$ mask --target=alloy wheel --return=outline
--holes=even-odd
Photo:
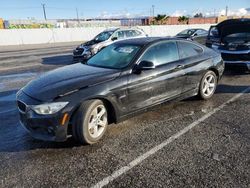
[[[107,127],[107,113],[106,109],[104,105],[98,105],[97,107],[92,110],[89,120],[88,125],[88,130],[91,137],[95,139],[96,138],[98,138],[101,134],[102,136],[103,130],[104,132],[106,125]]]
[[[212,95],[214,93],[216,86],[216,79],[213,74],[209,74],[205,77],[202,87],[202,91],[204,95],[204,96],[208,97]]]

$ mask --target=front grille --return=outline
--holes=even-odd
[[[26,111],[26,104],[22,103],[24,102],[18,101],[17,102],[18,108],[21,112],[25,113]]]
[[[84,49],[76,48],[78,49],[74,50],[73,54],[76,56],[78,56],[82,55],[82,54],[84,51]]]
[[[250,54],[231,54],[223,53],[221,54],[224,61],[250,61]]]

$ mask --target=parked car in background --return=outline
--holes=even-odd
[[[207,46],[216,50],[221,53],[223,59],[227,67],[231,67],[235,69],[246,70],[250,70],[250,19],[232,19],[221,22],[217,25],[210,28],[206,43]]]
[[[112,28],[104,31],[99,34],[91,40],[78,46],[73,52],[73,60],[75,63],[87,60],[88,59],[102,49],[107,46],[118,40],[122,40],[130,38],[146,37],[147,36],[143,30],[136,28],[122,28],[124,29],[118,28]]]
[[[28,84],[17,93],[17,102],[22,125],[29,131],[34,138],[61,142],[72,136],[81,143],[94,144],[102,138],[107,128],[108,124],[119,122],[138,112],[158,104],[175,99],[182,99],[197,95],[204,99],[208,99],[212,97],[216,89],[217,84],[223,74],[224,68],[224,64],[221,58],[220,54],[202,45],[187,40],[170,38],[151,38],[147,37],[145,38],[124,40],[116,42],[108,46],[87,60],[87,64],[79,63],[63,67],[45,74]]]
[[[197,28],[193,28],[195,29],[188,29],[184,30],[176,35],[175,37],[180,38],[182,38],[192,40],[204,45],[205,45],[207,36],[208,35],[208,31],[207,31],[203,29]]]

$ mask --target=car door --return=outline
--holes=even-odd
[[[200,29],[196,31],[193,37],[193,40],[201,44],[205,45],[206,44],[206,40],[208,33],[207,31]]]
[[[115,32],[112,36],[112,38],[116,38],[116,40],[122,40],[126,38],[126,36],[125,31],[121,30],[119,30]]]
[[[187,92],[191,90],[193,90],[197,88],[200,82],[202,76],[204,72],[204,67],[209,64],[210,59],[203,55],[204,51],[201,47],[191,42],[185,41],[179,41],[177,42],[178,46],[180,59],[182,61],[183,65],[183,69],[185,72],[186,81],[183,87],[183,91],[181,92]]]
[[[153,45],[148,48],[139,59],[137,63],[144,61],[149,61],[154,63],[155,67],[154,69],[142,71],[140,74],[136,73],[131,73],[128,77],[128,97],[129,107],[130,111],[135,111],[145,107],[153,105],[180,95],[182,91],[182,87],[185,80],[184,72],[182,69],[182,63],[179,59],[178,51],[177,46],[175,41],[163,41]]]

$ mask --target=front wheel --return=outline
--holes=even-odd
[[[103,136],[107,128],[108,122],[108,116],[106,108],[104,104],[101,100],[91,100],[83,103],[78,110],[74,120],[73,127],[73,136],[75,140],[83,144],[93,144],[99,141]]]
[[[205,99],[206,100],[212,97],[216,89],[217,85],[217,78],[216,74],[212,71],[208,71],[203,77],[200,83],[199,90],[199,96],[201,99]]]

